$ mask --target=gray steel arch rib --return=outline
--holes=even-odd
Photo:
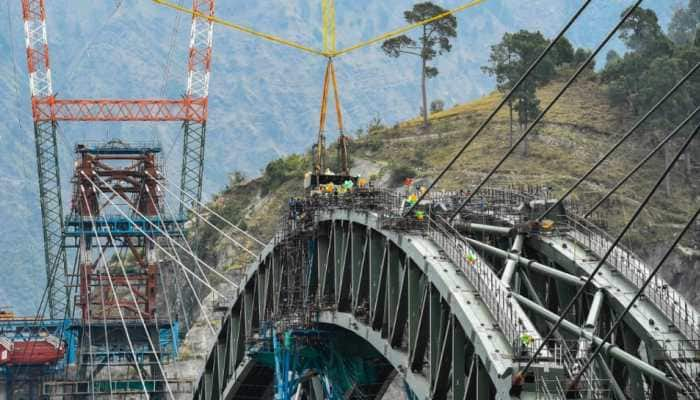
[[[411,231],[394,229],[374,212],[342,209],[321,210],[316,217],[313,232],[316,248],[308,295],[309,303],[317,307],[316,322],[353,332],[381,355],[403,378],[418,398],[491,399],[510,399],[513,375],[528,356],[518,344],[521,331],[531,333],[536,340],[559,303],[565,303],[568,288],[578,285],[576,278],[584,276],[595,255],[590,248],[584,250],[579,231],[574,227],[527,239],[522,252],[534,259],[483,248],[471,270],[461,258],[470,247],[453,248],[455,236],[460,247],[468,242],[457,232],[440,231],[437,227]],[[217,342],[210,354],[195,394],[196,399],[231,399],[260,398],[270,391],[271,373],[246,355],[246,343],[255,336],[261,322],[279,315],[284,306],[282,276],[287,265],[280,253],[280,236],[270,243],[247,272],[231,309],[224,319]],[[657,343],[684,340],[683,329],[673,328],[673,315],[664,314],[653,302],[646,301],[632,312],[591,379],[601,374],[607,383],[589,383],[595,399],[620,398],[622,392],[633,398],[678,399],[679,382],[683,380],[683,368]],[[595,329],[605,326],[633,291],[634,285],[612,263],[593,283],[588,301],[584,300],[561,332],[561,338],[579,342],[571,349],[554,347],[535,364],[534,380],[526,380],[520,399],[561,399],[564,392],[548,393],[547,380],[566,382],[577,359],[584,356],[590,343],[596,343]],[[512,294],[486,261],[490,257],[515,257],[524,282],[513,281]],[[538,293],[536,301],[526,301],[524,294],[535,288]],[[527,305],[525,312],[516,299]]]
[[[403,376],[411,389],[420,398],[445,398],[450,391],[454,398],[509,399],[514,362],[513,337],[507,336],[499,325],[498,316],[510,315],[524,327],[530,324],[528,317],[512,298],[504,298],[499,310],[490,310],[482,295],[465,274],[432,239],[421,234],[404,233],[383,229],[376,214],[359,211],[337,210],[321,213],[317,221],[318,258],[315,263],[318,284],[314,291],[315,301],[323,304],[317,322],[338,326],[354,333],[368,342]],[[255,369],[254,363],[245,356],[245,344],[263,320],[273,313],[278,304],[280,269],[285,268],[276,255],[276,243],[270,243],[247,273],[231,311],[224,320],[218,339],[210,355],[195,395],[196,399],[216,399],[243,398],[239,393],[256,385],[245,383]],[[545,360],[537,365],[563,374],[563,369],[551,360]]]

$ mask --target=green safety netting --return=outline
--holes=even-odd
[[[275,355],[272,344],[260,346],[250,352],[255,361],[270,368],[275,370],[275,357],[289,357],[292,370],[298,378],[309,372],[314,372],[320,375],[326,384],[325,391],[328,399],[343,399],[345,394],[352,389],[367,385],[378,383],[377,362],[382,360],[382,356],[356,336],[333,331],[332,335],[327,332],[319,332],[311,335],[307,332],[295,331],[282,334],[280,340],[281,347]],[[292,382],[291,387],[296,386],[296,382]]]

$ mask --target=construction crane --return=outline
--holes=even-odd
[[[50,318],[62,318],[69,313],[71,302],[67,279],[74,271],[68,271],[64,241],[64,215],[58,159],[57,133],[59,121],[149,121],[171,121],[183,123],[183,155],[181,175],[181,186],[184,192],[199,200],[201,196],[212,44],[214,7],[216,0],[193,0],[193,14],[188,61],[187,87],[184,98],[177,99],[59,99],[53,92],[48,37],[46,27],[46,12],[44,0],[21,0],[27,47],[27,64],[29,76],[39,181],[48,297],[47,304]],[[190,203],[189,198],[183,197],[183,201]]]
[[[195,9],[190,9],[174,3],[168,0],[151,0],[156,3],[172,9],[206,19],[219,25],[251,35],[260,39],[293,48],[309,54],[325,57],[335,57],[342,56],[402,34],[419,27],[472,8],[485,2],[488,0],[473,0],[427,19],[403,26],[339,50],[334,48],[330,49],[324,45],[323,49],[318,49],[270,34],[259,31],[249,27],[214,16],[208,16]],[[324,19],[331,18],[335,21],[335,8],[332,0],[322,0]],[[329,43],[330,37],[324,35],[323,44]],[[333,36],[332,40],[335,41],[335,22],[333,22]]]
[[[465,4],[424,20],[401,27],[369,39],[339,50],[336,47],[336,10],[334,0],[321,0],[322,16],[322,48],[318,49],[270,34],[258,31],[252,28],[216,17],[203,15],[194,9],[189,9],[166,0],[153,0],[154,2],[181,12],[208,19],[210,21],[264,40],[282,45],[310,54],[327,58],[327,62],[323,80],[318,135],[312,151],[312,174],[307,174],[304,187],[309,188],[312,184],[317,188],[321,185],[331,183],[335,185],[351,180],[355,183],[356,179],[350,176],[348,148],[348,138],[344,132],[342,112],[338,86],[333,59],[402,34],[416,28],[471,8],[482,3],[487,0],[473,0]],[[326,126],[328,110],[329,94],[332,85],[333,97],[339,133],[337,146],[338,150],[338,162],[337,175],[328,169],[326,163]]]
[[[341,183],[347,179],[351,179],[350,175],[347,145],[348,138],[344,133],[343,120],[338,86],[333,59],[329,54],[324,75],[317,142],[314,147],[313,173],[312,180],[316,187],[326,183],[330,180],[334,183]],[[338,142],[338,178],[333,174],[326,174],[325,135],[329,98],[329,91],[332,85],[333,97],[339,133]],[[323,53],[332,54],[336,51],[335,18],[335,7],[334,0],[322,0],[323,38]]]

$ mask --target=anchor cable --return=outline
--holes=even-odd
[[[546,345],[567,315],[576,303],[578,299],[583,293],[605,263],[612,252],[635,221],[665,179],[671,171],[676,162],[688,147],[700,129],[699,124],[694,131],[687,139],[658,179],[634,212],[632,216],[601,258],[584,283],[578,290],[564,309],[560,314],[561,316],[548,332],[534,353],[529,359],[526,365],[519,373],[523,377],[527,371],[532,365],[539,354]]]
[[[659,271],[665,262],[672,253],[677,245],[698,217],[700,213],[700,206],[685,225],[681,232],[677,236],[673,242],[639,289],[622,313],[618,316],[613,324],[602,339],[600,345],[597,345],[594,351],[580,370],[573,379],[569,387],[570,389],[578,383],[586,369],[590,366],[592,362],[600,353],[604,347],[604,345],[610,338],[619,325],[621,324],[623,319],[635,305],[636,301],[643,295],[645,290]]]
[[[700,107],[698,107],[680,124],[668,135],[651,151],[624,177],[602,198],[592,206],[593,207],[582,216],[587,219],[598,207],[608,199],[623,185],[627,182],[632,175],[633,175],[669,141],[689,123],[700,111]]]
[[[510,99],[534,70],[547,55],[555,45],[564,35],[584,11],[590,4],[593,0],[586,0],[572,17],[543,51],[533,62],[510,90],[469,138],[443,169],[437,177],[419,197],[416,202],[404,215],[410,215],[420,203],[452,167],[472,143],[483,131],[501,109]]]
[[[697,63],[684,77],[675,84],[673,88],[668,91],[654,106],[625,133],[593,166],[581,177],[552,205],[536,220],[542,221],[549,213],[557,207],[585,180],[614,152],[643,124],[650,118],[652,114],[666,102],[700,67],[700,63]]]
[[[449,219],[450,223],[458,216],[460,212],[486,183],[507,160],[516,149],[519,144],[523,142],[536,126],[544,117],[564,94],[568,89],[584,71],[597,55],[608,43],[644,0],[637,0],[634,5],[630,7],[614,28],[610,30],[608,34],[589,56],[584,63],[582,63],[576,71],[559,91],[554,98],[506,153],[481,181],[477,186],[467,197],[454,212]]]

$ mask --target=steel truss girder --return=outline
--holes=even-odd
[[[496,320],[466,278],[432,241],[417,235],[403,235],[396,232],[383,230],[375,215],[361,212],[336,211],[321,214],[315,234],[317,249],[309,292],[315,305],[321,306],[317,321],[345,328],[363,338],[383,355],[405,378],[412,390],[421,398],[446,398],[450,390],[461,398],[475,392],[475,399],[508,398],[514,369],[511,343],[497,327]],[[195,399],[213,399],[230,398],[241,390],[251,390],[244,382],[255,367],[252,361],[246,358],[246,341],[260,325],[261,320],[274,320],[278,317],[282,271],[286,266],[278,245],[271,243],[248,271],[230,311],[225,318],[216,343],[210,354],[195,394]],[[552,373],[561,373],[561,367],[546,362]],[[536,369],[544,370],[543,365],[537,362]]]
[[[689,341],[682,331],[674,328],[675,324],[672,319],[656,307],[652,302],[643,299],[626,315],[625,322],[651,349],[659,350],[659,343],[668,340],[675,342]],[[527,242],[531,248],[564,269],[569,274],[583,276],[587,276],[599,261],[597,257],[573,240],[563,237],[543,237],[542,240],[531,240]],[[628,304],[637,289],[635,284],[631,282],[612,265],[607,264],[595,278],[594,287],[604,289],[608,306],[616,312],[621,312]]]
[[[566,320],[562,320],[561,327],[572,334],[581,335],[587,339],[593,341],[597,346],[602,345],[604,349],[604,354],[608,355],[620,361],[640,373],[644,373],[650,376],[654,379],[679,392],[683,390],[677,383],[667,377],[664,372],[626,352],[618,347],[606,342],[605,343],[598,337],[593,335],[584,329]],[[521,295],[514,294],[518,301],[529,309],[537,313],[551,322],[555,322],[560,316],[538,305],[534,302]]]
[[[53,96],[48,97],[32,99],[32,112],[36,121],[73,121],[116,122],[139,121],[151,122],[174,121],[195,121],[203,124],[207,117],[207,98],[193,99],[189,97],[180,100],[162,99],[140,99],[133,100],[111,99],[57,99]]]
[[[498,379],[493,380],[491,360],[481,356],[479,338],[465,321],[463,301],[469,304],[481,301],[472,287],[451,275],[450,258],[441,253],[434,255],[431,243],[420,237],[382,230],[374,214],[348,211],[327,211],[322,214],[316,230],[318,249],[309,291],[328,307],[317,316],[320,322],[343,327],[366,339],[396,367],[419,397],[443,397],[445,378],[454,398],[473,399],[500,397],[503,393]],[[622,399],[622,390],[637,390],[633,396],[644,398],[639,391],[645,384],[653,389],[652,398],[675,400],[678,385],[663,374],[663,358],[659,359],[657,338],[683,339],[683,335],[673,328],[669,319],[651,304],[643,300],[630,314],[608,350],[619,358],[644,370],[644,374],[611,358],[601,357],[597,363],[615,395]],[[554,310],[566,303],[572,287],[579,287],[588,272],[597,262],[594,256],[564,234],[555,233],[528,238],[525,252],[538,254],[536,258],[528,259],[504,250],[481,248],[491,254],[514,260],[526,271],[532,274],[534,285],[522,278],[534,299],[540,293],[547,308]],[[279,289],[280,258],[274,258],[275,246],[270,244],[244,280],[248,285],[240,295],[253,312],[247,320],[247,332],[275,313]],[[577,339],[582,335],[593,338],[576,325],[582,325],[586,316],[597,320],[601,330],[608,328],[614,311],[624,309],[635,290],[634,285],[613,268],[607,266],[590,287],[604,291],[607,304],[597,318],[590,312],[593,305],[583,298],[569,317],[577,323],[564,322],[570,329],[561,331],[562,335]],[[237,394],[256,366],[243,356],[228,381],[217,390],[211,388],[206,371],[198,389],[199,398],[208,399]],[[653,373],[667,385],[655,384],[645,377]],[[469,309],[471,317],[478,317],[476,309]],[[239,353],[244,355],[245,345],[239,343]],[[460,346],[463,335],[467,345]],[[640,352],[640,343],[644,344],[644,352]],[[445,375],[448,364],[452,370]],[[550,313],[549,321],[557,317]]]

